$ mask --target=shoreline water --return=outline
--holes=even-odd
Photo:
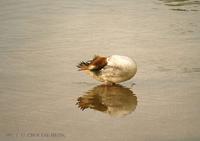
[[[17,137],[14,135],[26,133],[47,134],[55,133],[65,135],[58,140],[89,141],[94,140],[94,136],[97,141],[105,140],[112,141],[130,140],[145,141],[155,141],[166,140],[181,141],[185,140],[196,141],[200,139],[199,104],[200,81],[199,76],[200,70],[199,55],[200,35],[199,2],[191,0],[185,1],[146,0],[138,1],[125,1],[121,0],[113,1],[85,1],[81,0],[75,1],[26,1],[20,1],[16,3],[8,2],[1,2],[0,17],[0,100],[0,140],[18,140],[23,141],[32,140],[32,137]],[[134,78],[129,81],[122,83],[120,88],[113,88],[109,91],[99,87],[100,83],[77,71],[76,66],[80,61],[88,59],[95,54],[106,55],[118,54],[128,56],[137,61],[138,71]],[[76,104],[79,97],[90,101],[81,101],[82,106],[89,106],[84,111],[80,110]],[[109,115],[117,113],[127,116],[115,117]],[[48,137],[48,140],[55,140],[56,137]],[[121,101],[129,99],[128,103]]]

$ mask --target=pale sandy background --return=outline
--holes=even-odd
[[[56,0],[0,0],[0,141],[30,141],[34,140],[67,141],[171,141],[200,141],[200,135],[200,14],[200,0]],[[117,54],[126,55],[136,60],[139,68],[135,78],[122,84],[123,87],[113,91],[121,97],[115,97],[105,89],[95,90],[99,83],[76,70],[76,66],[79,61],[91,58],[94,54],[107,55]],[[96,94],[103,93],[103,101],[115,112],[117,116],[105,112],[101,112],[93,109],[80,110],[76,104],[79,97],[87,93]],[[30,133],[49,134],[54,133],[59,134],[55,137],[29,137]],[[112,108],[116,104],[120,104],[121,108]],[[130,98],[129,104],[120,100],[125,100]]]

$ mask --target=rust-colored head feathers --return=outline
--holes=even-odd
[[[98,56],[96,55],[93,59],[85,62],[84,61],[80,62],[77,66],[79,68],[79,72],[80,71],[88,70],[93,71],[102,69],[106,64],[107,66],[107,59],[106,57]]]

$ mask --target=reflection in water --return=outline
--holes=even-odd
[[[200,1],[194,0],[159,0],[162,1],[166,4],[165,5],[172,7],[174,7],[170,10],[181,11],[199,11]]]
[[[136,109],[137,103],[137,98],[133,92],[128,88],[124,87],[120,85],[108,86],[102,85],[100,85],[93,88],[93,89],[88,91],[85,95],[82,96],[77,99],[77,104],[81,110],[84,110],[88,108],[100,111],[106,113],[107,113],[111,116],[118,117],[122,117],[129,114]]]

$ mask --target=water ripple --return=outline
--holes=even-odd
[[[161,1],[166,5],[170,7],[172,8],[169,10],[178,11],[199,11],[200,3],[200,1],[198,0],[158,0]]]

